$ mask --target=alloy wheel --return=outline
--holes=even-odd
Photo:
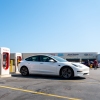
[[[72,70],[69,68],[63,68],[61,73],[63,78],[69,79],[72,75]]]
[[[21,70],[21,74],[24,76],[28,75],[28,69],[26,67],[22,67]]]

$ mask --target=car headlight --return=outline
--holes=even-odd
[[[80,67],[77,65],[72,63],[72,65],[76,66],[74,67]]]
[[[76,67],[82,68],[82,66],[78,65],[72,63],[72,65],[74,65]]]

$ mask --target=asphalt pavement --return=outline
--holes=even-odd
[[[6,78],[0,78],[0,100],[100,100],[100,68],[96,69],[98,70],[91,69],[93,70],[90,70],[90,74],[89,76],[79,77],[74,78],[69,80],[66,80],[56,76],[52,76],[38,75],[31,75],[27,77],[24,77],[19,74],[13,74],[12,77]]]

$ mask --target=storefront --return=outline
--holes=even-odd
[[[94,61],[94,59],[96,59],[98,54],[97,52],[87,52],[87,53],[86,52],[84,53],[84,52],[83,53],[63,53],[63,56],[60,56],[61,57],[67,60],[67,61],[71,61],[71,62],[84,62],[88,60],[90,60],[90,61]],[[59,55],[58,56],[59,56]]]
[[[24,59],[30,56],[38,54],[48,54],[61,57],[69,61],[76,62],[84,61],[88,60],[92,61],[97,58],[98,53],[96,52],[72,52],[74,53],[71,52],[67,53],[66,51],[65,53],[61,52],[63,53],[22,53],[22,55],[23,59]]]

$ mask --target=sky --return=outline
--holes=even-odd
[[[99,47],[100,39],[100,0],[0,0],[0,47],[5,47],[10,48],[11,52],[32,53],[39,53],[58,52],[99,52],[100,54],[100,45]]]

